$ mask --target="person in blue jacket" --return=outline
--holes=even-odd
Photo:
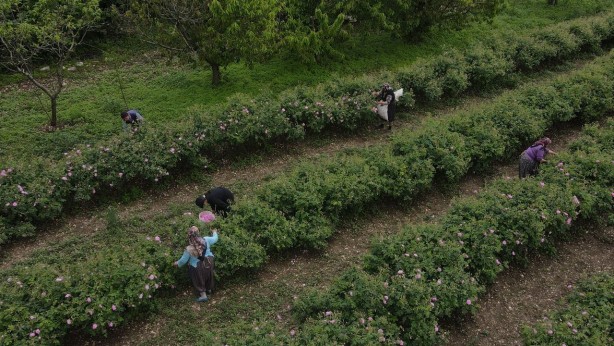
[[[211,250],[211,246],[215,244],[218,240],[218,231],[214,229],[211,237],[200,237],[199,230],[196,226],[191,226],[188,231],[188,240],[189,244],[184,251],[180,259],[173,264],[177,267],[181,267],[188,263],[188,274],[198,295],[197,302],[205,302],[209,300],[208,295],[210,295],[214,287],[214,256]]]
[[[124,111],[121,113],[122,123],[122,128],[125,130],[129,130],[130,128],[137,127],[143,123],[144,119],[142,115],[136,110],[132,109],[133,110],[128,110]]]

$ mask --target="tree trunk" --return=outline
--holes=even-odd
[[[53,95],[55,96],[50,96],[51,106],[51,112],[50,127],[55,128],[57,125],[57,95]]]
[[[220,66],[219,64],[211,63],[210,64],[212,72],[212,83],[215,87],[216,86],[221,84],[221,77]]]

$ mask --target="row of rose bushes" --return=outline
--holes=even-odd
[[[502,96],[490,106],[465,112],[436,122],[428,122],[424,127],[398,134],[391,145],[352,151],[327,160],[303,164],[292,172],[266,183],[249,198],[239,200],[231,216],[214,224],[222,230],[223,237],[215,249],[218,272],[222,278],[235,275],[239,272],[261,268],[269,255],[295,247],[319,248],[324,246],[340,216],[350,210],[360,210],[387,197],[407,201],[429,186],[436,174],[448,171],[447,162],[456,162],[455,157],[467,157],[466,150],[472,150],[471,159],[494,161],[506,157],[506,153],[519,150],[519,145],[538,137],[551,123],[575,118],[589,122],[612,108],[614,84],[614,52],[577,73]],[[0,345],[43,340],[47,343],[57,342],[72,329],[103,333],[133,316],[155,307],[156,299],[150,299],[160,288],[184,282],[183,273],[175,271],[171,265],[178,252],[185,244],[185,229],[195,221],[193,217],[175,216],[171,212],[152,219],[135,218],[121,228],[59,244],[31,255],[28,259],[0,272],[0,331]],[[439,147],[426,134],[430,133],[442,138],[463,138],[459,142],[472,143],[487,134],[488,147],[498,148],[495,154],[484,155],[484,150],[460,146],[462,153],[444,141]],[[500,115],[496,109],[516,109],[519,114]],[[537,94],[547,96],[551,102],[529,101]],[[415,152],[404,153],[401,147],[416,146]],[[452,124],[476,124],[471,126],[453,128]]]
[[[614,109],[614,51],[586,69],[546,83],[530,85],[501,96],[487,106],[458,113],[449,117],[426,121],[417,128],[400,131],[392,136],[392,144],[363,149],[349,150],[330,159],[302,163],[291,171],[265,183],[248,197],[238,201],[232,217],[219,222],[220,227],[227,232],[250,235],[257,241],[258,253],[278,252],[293,248],[323,248],[341,217],[348,213],[359,213],[384,200],[408,201],[431,186],[433,181],[454,182],[472,169],[481,169],[518,153],[522,146],[532,142],[554,123],[577,119],[585,124]],[[259,268],[266,257],[244,257],[245,262],[226,261],[219,266],[230,265],[223,270],[230,273],[241,268]],[[254,248],[250,253],[256,255]]]
[[[251,332],[227,327],[225,336],[204,333],[212,344],[249,344],[253,343],[295,345],[310,344],[343,345],[433,345],[443,343],[445,335],[440,322],[466,314],[476,313],[481,295],[502,271],[513,263],[525,264],[533,253],[541,251],[552,252],[556,240],[573,238],[573,226],[579,219],[588,222],[604,222],[603,216],[614,213],[614,120],[610,120],[603,129],[593,126],[589,128],[583,141],[569,152],[562,153],[551,163],[544,164],[539,176],[526,179],[501,179],[493,181],[477,195],[457,199],[439,224],[407,225],[399,234],[374,242],[359,268],[348,269],[326,290],[314,291],[299,298],[292,307],[297,326],[289,331],[279,331],[273,322],[263,320],[253,323]],[[612,323],[612,276],[585,287],[587,294],[578,293],[571,301],[579,301],[549,321],[538,326],[536,334],[527,332],[529,344],[609,344],[608,323]]]
[[[117,193],[133,185],[154,184],[168,176],[170,172],[186,167],[203,167],[212,155],[265,145],[273,141],[302,139],[307,132],[320,132],[326,130],[352,130],[377,121],[370,109],[373,104],[372,92],[383,80],[390,81],[394,86],[406,88],[406,94],[400,101],[400,108],[412,107],[416,100],[430,102],[460,95],[470,89],[484,88],[513,80],[520,73],[569,59],[581,52],[597,52],[614,37],[614,13],[605,14],[566,22],[542,29],[526,36],[513,35],[479,44],[463,52],[451,51],[441,56],[418,62],[405,70],[356,78],[338,79],[314,88],[296,88],[276,96],[266,94],[253,100],[236,95],[223,109],[209,110],[194,109],[190,112],[194,120],[178,130],[149,129],[143,128],[130,135],[122,136],[103,144],[85,145],[70,151],[59,163],[43,158],[25,162],[18,160],[3,163],[0,169],[0,245],[14,238],[35,235],[36,225],[57,218],[67,205],[82,203],[101,194]]]
[[[602,273],[581,281],[577,285],[571,293],[563,299],[559,309],[550,313],[548,318],[531,326],[524,326],[522,332],[525,345],[603,345],[614,344],[614,336],[612,330],[614,323],[614,276],[610,273]]]

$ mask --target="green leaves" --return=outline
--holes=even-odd
[[[197,57],[199,63],[210,65],[214,71],[213,84],[220,82],[215,75],[215,71],[219,72],[219,67],[224,67],[233,62],[243,61],[249,65],[264,59],[275,50],[275,16],[278,11],[278,2],[273,0],[218,1],[202,2],[185,1],[181,0],[163,1],[132,1],[132,8],[138,19],[136,27],[144,37],[150,38],[171,51],[182,51],[190,57]]]

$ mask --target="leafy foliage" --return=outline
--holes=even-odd
[[[277,2],[272,0],[222,1],[149,0],[149,1],[132,1],[135,26],[143,36],[169,50],[183,52],[197,63],[209,65],[213,72],[213,85],[221,82],[220,68],[241,60],[249,64],[259,61],[274,51],[275,33],[275,16],[277,12]]]
[[[51,106],[51,117],[49,125],[54,128],[57,124],[57,97],[61,92],[64,85],[63,76],[64,63],[75,51],[77,46],[81,44],[86,33],[97,24],[101,15],[99,0],[91,0],[83,1],[71,0],[53,1],[49,0],[37,1],[7,0],[0,5],[0,48],[0,65],[10,70],[18,72],[24,75],[46,94],[50,98]],[[43,58],[54,65],[54,77],[49,81],[42,80],[34,77],[33,69],[38,60]]]

